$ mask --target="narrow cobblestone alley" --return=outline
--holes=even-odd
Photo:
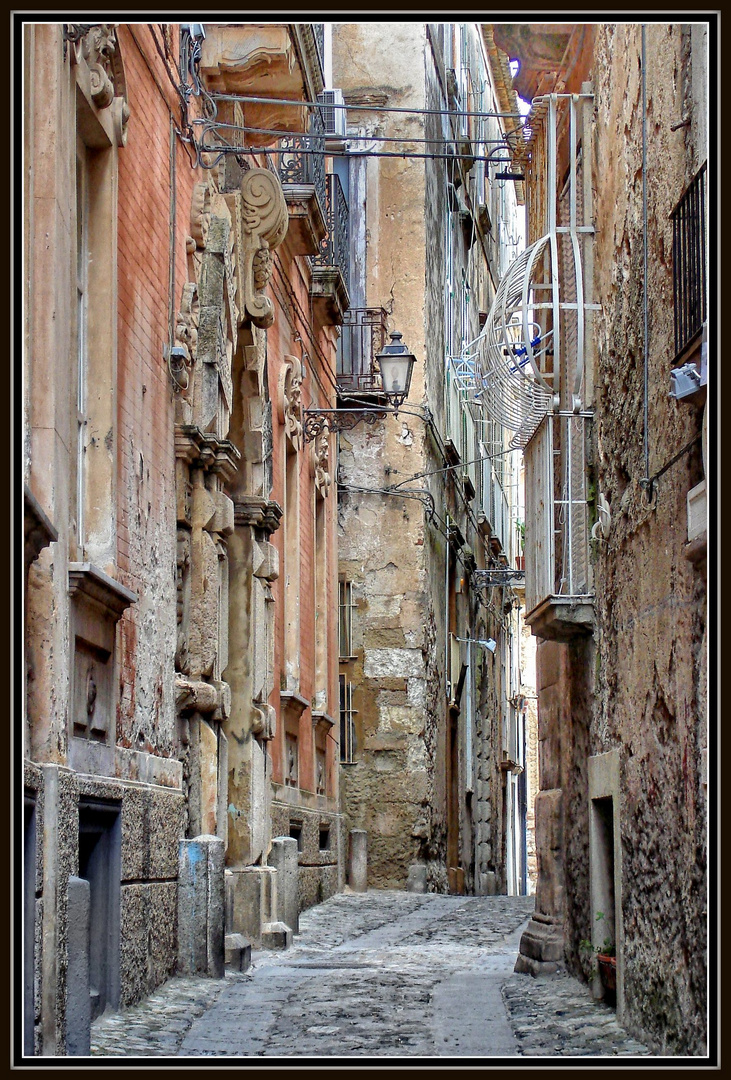
[[[92,1055],[219,1057],[511,1057],[525,1055],[645,1056],[649,1051],[620,1028],[610,1007],[593,1002],[587,987],[565,974],[537,978],[513,974],[520,934],[534,906],[534,897],[472,897],[375,891],[341,894],[303,913],[296,943],[286,952],[256,952],[249,971],[216,981],[200,978],[174,978],[145,1002],[121,1014],[104,1016],[92,1027]]]

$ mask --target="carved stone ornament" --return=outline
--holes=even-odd
[[[175,659],[176,671],[185,675],[190,673],[188,646],[188,632],[190,601],[190,534],[188,530],[178,528],[176,542],[176,607],[177,637]]]
[[[279,245],[285,237],[288,225],[288,211],[282,187],[277,177],[269,169],[253,168],[244,174],[241,183],[241,250],[239,260],[239,279],[242,301],[239,305],[242,319],[249,318],[257,326],[266,328],[272,325],[274,318],[274,308],[272,302],[264,293],[271,275],[271,251]]]
[[[270,741],[275,737],[276,731],[276,713],[273,707],[266,703],[258,702],[252,704],[251,730],[254,735],[262,741]]]
[[[329,430],[326,426],[312,442],[312,463],[316,489],[323,498],[328,496],[332,480],[328,470],[329,462]]]
[[[300,450],[302,442],[302,404],[301,399],[302,367],[301,362],[297,357],[287,354],[284,358],[284,362],[279,377],[278,396],[279,418],[284,427],[286,436],[290,439],[295,449]]]
[[[205,249],[210,224],[211,213],[210,190],[207,181],[194,184],[191,202],[191,236],[193,243],[193,249]]]
[[[89,90],[93,104],[97,109],[104,110],[111,107],[114,136],[117,145],[122,146],[126,144],[127,128],[130,112],[127,100],[126,82],[115,24],[66,24],[65,39],[72,43],[71,62],[77,65],[85,64],[89,72]]]
[[[173,372],[176,384],[183,396],[191,396],[192,384],[191,371],[196,361],[199,323],[199,305],[196,282],[187,281],[183,286],[180,309],[177,315],[175,330],[175,346],[184,348],[186,353],[185,359],[178,362],[178,366]]]

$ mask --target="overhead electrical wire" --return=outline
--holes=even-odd
[[[406,113],[412,115],[434,115],[458,117],[501,118],[522,120],[521,113],[483,112],[464,111],[452,108],[438,109],[425,109],[379,105],[378,104],[364,105],[345,103],[324,103],[320,101],[309,101],[249,95],[227,94],[212,92],[208,94],[214,101],[221,100],[267,104],[289,105],[300,108],[305,107],[320,108],[324,107],[352,111],[385,112]]]

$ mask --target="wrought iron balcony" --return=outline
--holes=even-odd
[[[324,23],[313,23],[311,26],[317,50],[321,68],[324,72],[324,57],[325,53],[324,48]]]
[[[325,159],[325,134],[320,110],[316,109],[311,115],[308,135],[289,135],[279,140],[279,177],[283,187],[304,185],[313,186],[324,215],[327,202]]]
[[[312,258],[312,265],[318,267],[335,268],[340,270],[346,289],[349,285],[349,214],[347,202],[338,176],[333,173],[327,176],[326,216],[328,235],[322,244],[320,253]]]
[[[312,255],[317,253],[326,234],[325,212],[327,201],[325,162],[325,133],[321,114],[318,108],[311,114],[308,135],[289,135],[279,141],[278,170],[289,212],[289,242],[296,255]]]
[[[337,349],[337,387],[340,395],[381,393],[382,384],[375,360],[376,354],[382,350],[386,342],[387,324],[387,313],[382,307],[372,308],[352,308],[345,312]]]
[[[672,213],[673,231],[673,276],[674,298],[675,356],[676,363],[688,347],[701,332],[706,319],[705,216],[705,186],[706,168],[704,164],[685,192]]]
[[[310,258],[313,273],[312,292],[314,303],[322,305],[322,318],[332,323],[342,324],[345,313],[349,307],[349,218],[348,207],[339,178],[336,174],[328,174],[326,192],[326,213],[327,235],[321,243],[319,253]]]

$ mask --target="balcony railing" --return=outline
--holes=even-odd
[[[706,319],[705,221],[705,186],[706,168],[704,164],[678,203],[671,216],[673,224],[673,269],[675,344],[675,355],[677,360],[700,332]]]
[[[279,140],[279,147],[283,152],[279,154],[279,177],[283,186],[296,186],[305,185],[314,187],[324,216],[327,203],[327,191],[325,165],[325,134],[320,110],[316,109],[311,116],[308,135],[291,135]]]
[[[526,542],[525,546],[526,600],[527,620],[538,635],[550,639],[590,625],[593,588],[589,555],[589,523],[588,486],[585,455],[587,415],[547,414],[525,449]],[[534,624],[545,618],[545,609],[553,607],[553,627],[542,621],[539,630]]]
[[[312,30],[317,50],[321,68],[324,72],[324,24],[320,23],[314,23],[312,26]]]
[[[345,313],[337,348],[337,384],[339,392],[379,392],[381,388],[381,378],[376,369],[375,356],[385,346],[387,329],[387,312],[382,308],[351,308]]]
[[[334,173],[327,176],[326,199],[326,218],[328,234],[321,244],[320,254],[312,257],[311,262],[314,268],[334,268],[340,271],[346,291],[349,287],[349,215],[347,202],[338,176]]]

